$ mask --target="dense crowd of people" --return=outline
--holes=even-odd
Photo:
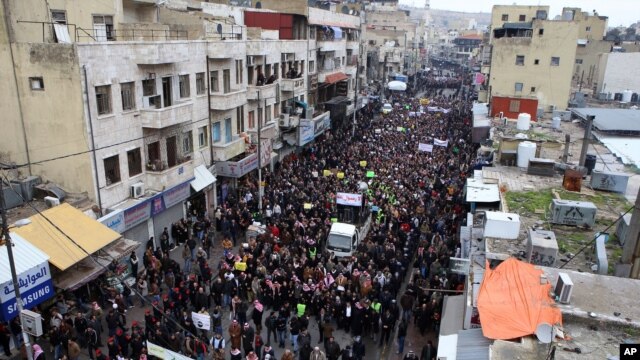
[[[47,318],[48,340],[53,358],[76,360],[85,348],[91,359],[152,359],[147,341],[193,359],[274,360],[277,352],[282,360],[362,360],[375,351],[370,344],[392,349],[404,355],[404,339],[411,324],[423,335],[439,329],[443,297],[439,289],[463,289],[462,279],[447,272],[449,258],[458,254],[456,232],[465,212],[462,192],[477,147],[470,143],[470,103],[443,96],[431,96],[429,106],[439,107],[439,112],[428,112],[418,99],[394,93],[394,111],[380,117],[374,103],[359,112],[354,136],[350,124],[332,124],[332,131],[283,160],[273,172],[264,171],[263,178],[267,186],[259,209],[257,182],[251,176],[215,210],[185,219],[163,231],[158,241],[150,240],[143,259],[131,255],[130,266],[138,276],[135,285],[103,286],[102,297],[91,303],[75,304],[81,311],[66,311],[67,300],[60,299]],[[361,182],[366,182],[365,200],[372,226],[367,236],[359,243],[352,257],[338,258],[323,245],[336,214],[336,192],[361,193]],[[409,351],[404,358],[434,360],[437,351],[429,340],[418,354]],[[127,310],[134,306],[146,307],[144,319],[127,319]],[[191,311],[210,317],[209,331],[193,321]],[[420,85],[422,90],[449,88],[450,82],[427,82]],[[433,146],[432,152],[418,151],[419,143],[432,144],[446,142],[446,146]],[[263,232],[252,232],[247,229],[257,219],[266,225]],[[336,334],[349,334],[350,342],[339,343]],[[14,327],[0,328],[0,333],[10,337]],[[171,253],[174,246],[179,249],[180,259]],[[230,319],[230,325],[223,329],[223,319]]]

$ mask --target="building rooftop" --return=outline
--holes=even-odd
[[[640,111],[632,109],[618,109],[596,108],[573,108],[571,110],[574,115],[584,121],[590,115],[595,116],[593,126],[599,131],[607,133],[615,133],[622,134],[626,133],[629,135],[636,133],[640,133]]]

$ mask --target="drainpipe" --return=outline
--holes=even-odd
[[[5,24],[5,30],[9,39],[8,44],[12,64],[13,74],[13,78],[17,96],[19,117],[20,117],[22,130],[23,139],[25,147],[26,157],[28,168],[28,172],[31,177],[32,174],[32,169],[29,150],[28,138],[26,134],[26,126],[22,106],[20,90],[18,84],[18,78],[16,70],[16,66],[13,48],[12,44],[15,42],[13,31],[9,28],[10,17],[7,11],[8,7],[8,1],[4,0],[2,4],[5,16],[4,22]]]
[[[86,98],[87,110],[89,126],[91,142],[91,148],[94,169],[95,175],[95,179],[97,199],[98,205],[100,209],[100,212],[102,212],[102,205],[100,189],[98,173],[97,160],[95,148],[95,144],[93,128],[89,94],[88,87],[88,79],[87,74],[86,65],[83,65],[83,72],[85,85],[84,90]]]
[[[207,54],[206,59],[206,70],[207,82],[208,86],[207,87],[208,113],[208,120],[207,129],[209,129],[211,122],[211,100],[210,93],[211,85],[209,63],[209,57]],[[209,144],[210,160],[210,166],[213,166],[214,162],[213,148],[211,139],[208,138],[208,131],[205,135]]]

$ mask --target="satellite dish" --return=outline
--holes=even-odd
[[[344,14],[349,14],[350,9],[347,7],[349,6],[343,5],[341,9],[341,12]]]
[[[551,325],[547,323],[542,323],[537,326],[535,333],[539,341],[546,344],[551,343],[555,335],[555,331],[552,325]]]
[[[216,30],[218,34],[222,34],[222,26],[221,24],[217,24]]]
[[[260,9],[262,8],[262,5],[260,1],[259,1],[257,2],[256,3],[255,8]]]

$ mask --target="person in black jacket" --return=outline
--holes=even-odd
[[[365,355],[366,351],[364,344],[363,344],[360,336],[356,336],[352,345],[352,347],[354,355],[354,360],[362,360]]]

